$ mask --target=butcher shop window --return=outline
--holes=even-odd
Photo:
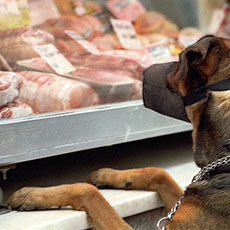
[[[98,1],[78,0],[31,0],[13,1],[1,1],[0,8],[0,65],[1,69],[0,76],[0,119],[20,117],[43,114],[44,113],[65,111],[137,100],[142,101],[142,71],[153,64],[178,60],[178,54],[186,47],[191,44],[210,31],[214,34],[229,36],[223,26],[227,17],[225,1],[207,0],[179,0],[102,0]],[[206,25],[207,17],[214,22],[211,28]],[[119,23],[116,31],[111,23],[112,19]],[[211,29],[205,31],[203,27]]]

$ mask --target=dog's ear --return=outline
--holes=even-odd
[[[183,79],[183,87],[189,86],[191,90],[195,89],[202,86],[206,83],[208,78],[215,70],[217,66],[217,55],[211,55],[212,50],[215,46],[216,40],[214,36],[207,36],[202,38],[197,42],[193,45],[185,49],[179,56],[179,62],[177,68],[175,72],[168,76],[168,86],[178,92],[178,83]]]
[[[215,50],[213,53],[214,46],[218,51],[217,44],[217,40],[218,42],[217,37],[209,35],[211,36],[206,36],[202,38],[192,46],[191,46],[186,50],[185,51],[185,55],[186,55],[185,59],[187,59],[187,66],[193,67],[198,69],[200,71],[207,76],[210,76],[215,70],[217,66],[217,61],[218,55],[215,54]]]

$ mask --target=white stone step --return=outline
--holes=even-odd
[[[7,214],[0,216],[0,229],[3,230],[73,230],[84,230],[89,228],[87,221],[86,213],[82,211],[75,211],[70,208],[72,207],[66,207],[59,210],[37,211],[25,212],[21,212],[13,211]],[[158,208],[164,206],[155,192],[143,191],[129,191],[109,189],[104,190],[100,190],[104,196],[115,209],[121,217],[126,217],[141,213]],[[192,178],[199,170],[192,161],[191,163],[182,164],[175,167],[169,168],[165,168],[175,180],[183,187],[185,187],[191,182]]]

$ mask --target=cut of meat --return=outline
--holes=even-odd
[[[98,54],[99,55],[93,54],[88,54],[79,56],[75,56],[75,54],[69,55],[71,56],[66,56],[71,63],[76,66],[93,68],[103,70],[115,71],[119,71],[122,70],[123,72],[127,72],[127,76],[129,76],[135,79],[142,80],[142,72],[145,67],[138,61],[136,56],[135,58],[127,55],[130,53],[126,53],[126,57],[124,52],[120,52],[123,54],[121,55],[115,51],[106,51],[106,53]],[[140,58],[140,53],[139,56]]]
[[[169,20],[169,19],[162,14],[158,12],[154,11],[147,11],[139,16],[135,21],[134,24],[135,29],[138,34],[158,33],[163,34],[169,37],[176,38],[177,38],[179,31],[177,25]]]
[[[141,71],[148,67],[152,64],[150,57],[147,55],[145,51],[124,50],[110,50],[108,51],[101,52],[103,53],[101,54],[109,57],[113,56],[113,60],[117,59],[121,62],[123,61],[123,59],[127,60],[123,66],[120,64],[121,68],[125,68],[126,66],[126,62],[137,62],[141,69]]]
[[[98,94],[100,97],[100,104],[110,103],[123,101],[135,99],[141,99],[141,94],[142,88],[141,81],[133,78],[133,72],[124,70],[114,69],[113,70],[109,69],[103,69],[81,66],[83,67],[76,67],[75,71],[68,74],[65,76],[74,79],[84,82],[91,86]],[[54,72],[45,61],[41,58],[35,58],[30,60],[25,60],[18,63],[22,66],[32,69],[36,70],[41,70],[49,72]]]
[[[117,72],[122,71],[122,76],[126,76],[131,77],[138,80],[142,80],[143,75],[142,74],[143,70],[151,64],[149,56],[143,53],[139,52],[126,51],[118,50],[112,51],[107,51],[100,54],[89,54],[81,55],[74,53],[65,55],[68,60],[77,68],[77,71],[82,71],[87,68],[95,69],[94,71],[102,72],[103,71]],[[36,58],[29,60],[25,60],[16,62],[21,66],[34,69],[52,72],[51,68],[45,63],[45,61],[40,58]]]
[[[0,72],[0,108],[12,102],[19,97],[20,92],[23,84],[23,79],[19,74],[11,72]]]
[[[67,54],[74,53],[76,55],[83,55],[88,53],[89,52],[85,50],[82,46],[72,39],[73,40],[61,40],[61,39],[57,41],[56,46],[58,50],[62,53]]]
[[[33,111],[31,107],[26,104],[19,101],[16,101],[0,109],[0,119],[7,118],[13,118],[26,116],[34,114],[33,113]]]
[[[117,70],[119,69],[113,70],[100,69],[85,67],[79,67],[74,71],[69,74],[70,77],[83,81],[90,85],[98,94],[100,97],[100,103],[102,104],[118,102],[125,101],[133,99],[137,99],[140,91],[136,88],[139,88],[139,84],[136,83],[141,81],[132,78],[132,73],[128,71],[122,70]]]
[[[98,96],[91,87],[84,83],[79,81],[73,80],[58,76],[54,74],[36,72],[28,71],[24,71],[19,73],[25,78],[25,82],[19,99],[32,107],[34,111],[39,113],[56,111],[92,106],[98,104]]]
[[[90,40],[94,38],[94,37],[102,34],[103,33],[98,30],[99,21],[97,18],[93,18],[93,16],[89,16],[79,17],[71,15],[64,15],[59,18],[55,18],[49,19],[38,27],[42,29],[48,31],[55,36],[56,39],[69,39],[65,32],[65,30],[71,30],[76,32],[84,38]]]
[[[93,83],[101,85],[119,85],[123,84],[132,83],[135,81],[131,78],[132,74],[131,72],[123,70],[116,69],[112,70],[105,69],[101,69],[86,67],[82,66],[77,68],[73,72],[69,73],[69,76],[71,76],[77,79],[91,83]]]
[[[92,87],[98,94],[100,98],[100,104],[119,102],[128,100],[137,99],[141,99],[142,86],[140,83],[141,81],[137,79],[142,77],[140,76],[133,77],[136,75],[141,75],[142,71],[137,72],[128,70],[128,63],[127,65],[127,69],[122,67],[122,63],[114,64],[121,67],[120,70],[118,67],[111,69],[113,64],[108,62],[107,68],[98,68],[103,64],[95,59],[95,67],[87,66],[91,64],[86,62],[86,66],[76,67],[75,71],[65,75],[67,77],[75,79],[86,83]],[[40,70],[48,72],[54,72],[45,61],[41,58],[33,58],[35,59],[21,61],[18,64],[25,67],[36,70]],[[134,67],[138,68],[137,63],[134,63]],[[94,57],[97,55],[93,55]]]
[[[28,59],[33,57],[37,57],[39,56],[36,52],[33,47],[33,45],[40,45],[54,42],[54,37],[50,34],[47,32],[40,30],[32,28],[23,28],[21,29],[10,29],[5,31],[1,31],[0,34],[0,54],[5,58],[8,63],[13,64],[17,61],[19,60]]]
[[[99,50],[103,51],[105,50],[122,49],[122,45],[121,44],[117,38],[116,35],[110,34],[105,34],[102,36],[100,36],[93,39],[92,41],[96,46]]]
[[[40,57],[36,57],[38,58],[34,58],[26,60],[17,61],[17,66],[18,64],[17,69],[18,71],[27,69],[28,71],[28,69],[33,70],[38,70],[46,72],[54,73],[54,71],[44,59]]]

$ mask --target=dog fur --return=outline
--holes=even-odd
[[[103,168],[92,173],[89,177],[89,183],[81,183],[44,188],[23,188],[12,195],[9,200],[9,204],[13,209],[24,210],[45,209],[54,206],[63,206],[70,205],[76,210],[86,210],[89,220],[94,230],[131,230],[132,228],[121,218],[117,214],[98,191],[96,187],[109,187],[116,188],[146,190],[158,192],[168,211],[172,208],[182,194],[182,190],[177,184],[163,169],[157,168],[146,168],[126,170],[118,170]],[[184,198],[172,221],[167,224],[166,230],[207,230],[230,229],[230,176],[226,173],[222,173],[192,184],[186,189]],[[225,39],[212,36],[206,36],[193,45],[187,48],[180,54],[178,63],[175,69],[168,77],[168,86],[180,95],[185,96],[198,89],[230,77],[230,40]],[[216,92],[209,91],[206,98],[196,103],[186,107],[186,113],[193,126],[193,134],[192,132],[194,160],[199,167],[203,167],[208,164],[220,158],[230,155],[229,150],[224,146],[230,143],[230,90],[226,91]]]

